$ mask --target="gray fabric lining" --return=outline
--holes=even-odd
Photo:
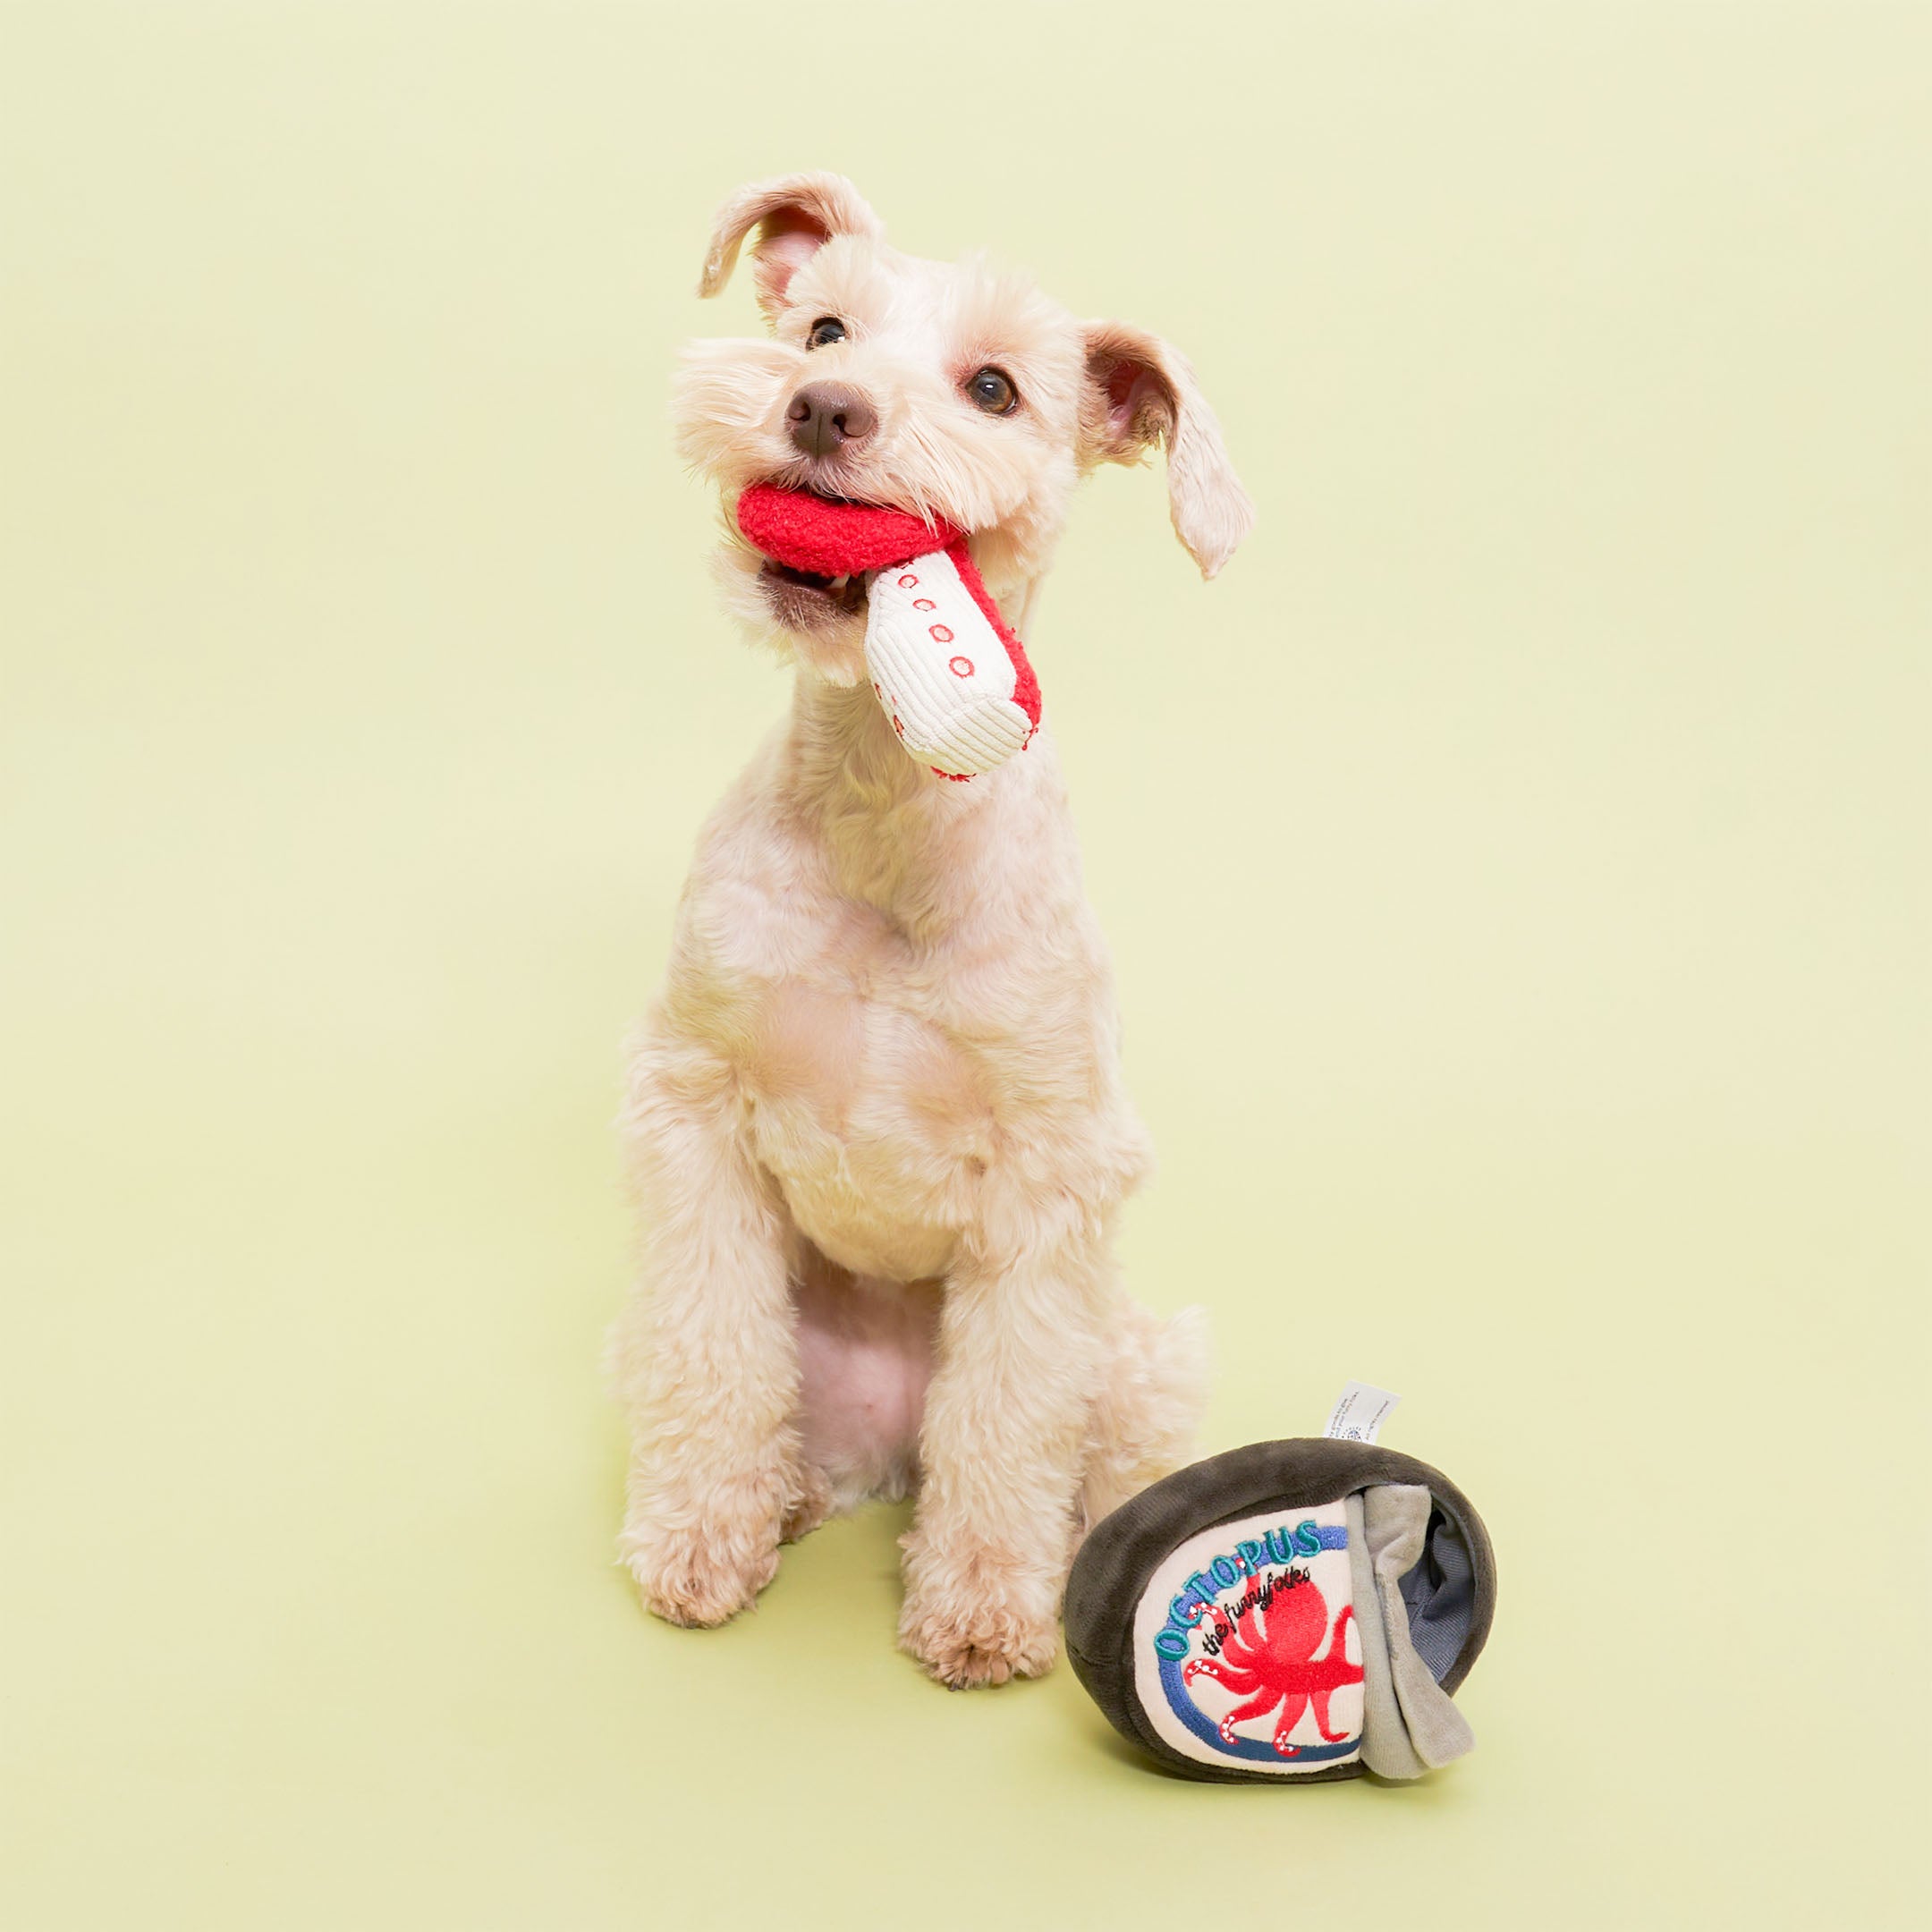
[[[1462,1650],[1475,1608],[1474,1573],[1469,1549],[1458,1530],[1437,1505],[1430,1513],[1419,1558],[1401,1580],[1413,1647],[1439,1682],[1445,1676]]]
[[[1368,1546],[1363,1496],[1359,1490],[1346,1497],[1352,1592],[1364,1671],[1364,1711],[1360,1756],[1367,1768],[1379,1776],[1401,1780],[1419,1779],[1428,1768],[1411,1745],[1394,1690],[1385,1623]]]
[[[1373,1576],[1394,1703],[1399,1708],[1403,1747],[1426,1768],[1436,1768],[1473,1749],[1473,1733],[1412,1639],[1408,1579],[1418,1571],[1426,1571],[1430,1533],[1440,1520],[1427,1486],[1394,1484],[1371,1487],[1360,1495],[1366,1553]],[[1385,1754],[1393,1765],[1405,1755],[1391,1737],[1377,1738],[1376,1751],[1370,1753],[1369,1715],[1366,1703],[1362,1757],[1371,1770],[1383,1770],[1377,1759]],[[1419,1600],[1431,1606],[1439,1593],[1426,1577]],[[1389,1770],[1381,1775],[1412,1777],[1420,1772]],[[1352,1528],[1356,1499],[1350,1497]],[[1368,1644],[1364,1640],[1366,1690]]]

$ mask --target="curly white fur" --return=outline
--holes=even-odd
[[[1117,1214],[1150,1158],[1121,1078],[1110,963],[1082,885],[1064,786],[1050,736],[973,784],[949,784],[908,757],[862,681],[863,613],[786,617],[750,549],[728,532],[720,568],[735,610],[797,665],[792,712],[715,812],[701,835],[661,997],[634,1044],[622,1128],[642,1210],[640,1282],[611,1345],[634,1437],[622,1551],[650,1609],[680,1623],[716,1623],[749,1604],[775,1571],[780,1543],[869,1495],[919,1495],[906,1551],[902,1642],[945,1683],[995,1682],[1050,1666],[1065,1570],[1084,1525],[1186,1456],[1204,1396],[1204,1337],[1191,1317],[1161,1325],[1125,1297],[1111,1252]],[[703,343],[690,356],[676,409],[681,447],[728,497],[754,479],[809,484],[942,516],[968,530],[986,582],[1016,623],[1049,558],[1079,475],[1165,443],[1176,530],[1210,574],[1245,531],[1250,514],[1185,363],[1153,338],[1117,324],[1083,325],[1015,278],[898,255],[850,183],[821,174],[745,189],[723,211],[705,271],[712,292],[755,227],[754,275],[776,341]],[[864,387],[879,430],[832,472],[788,443],[783,411],[808,367]],[[1022,409],[989,419],[960,394],[972,369],[994,360],[1017,382]],[[815,352],[806,335],[820,316],[844,319],[849,339]]]

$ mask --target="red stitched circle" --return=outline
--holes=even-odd
[[[899,587],[909,589],[916,587],[919,581],[918,577],[910,572],[901,575],[897,580]]]
[[[943,643],[953,641],[953,634],[951,630],[942,623],[935,623],[929,627],[929,635],[936,641]]]
[[[950,660],[949,666],[955,675],[963,678],[970,677],[974,674],[974,666],[971,660],[962,656],[955,656]]]
[[[922,598],[913,600],[913,608],[928,611],[936,608],[936,605],[933,600]]]

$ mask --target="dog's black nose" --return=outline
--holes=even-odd
[[[874,409],[858,391],[841,384],[811,383],[798,390],[787,406],[786,418],[792,440],[801,453],[817,457],[833,454],[843,448],[862,442],[877,427]]]

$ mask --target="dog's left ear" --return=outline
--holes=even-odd
[[[832,237],[851,234],[880,239],[884,226],[854,186],[844,177],[826,172],[792,174],[742,187],[716,214],[698,292],[702,298],[716,295],[727,283],[745,237],[755,226],[758,233],[752,247],[752,270],[760,307],[770,318],[783,304],[786,286],[799,267]]]
[[[1208,579],[1216,575],[1252,526],[1255,513],[1229,462],[1217,419],[1201,394],[1187,360],[1159,338],[1126,324],[1103,320],[1085,328],[1086,376],[1080,419],[1083,460],[1138,463],[1156,444],[1165,447],[1171,516],[1176,534]]]

